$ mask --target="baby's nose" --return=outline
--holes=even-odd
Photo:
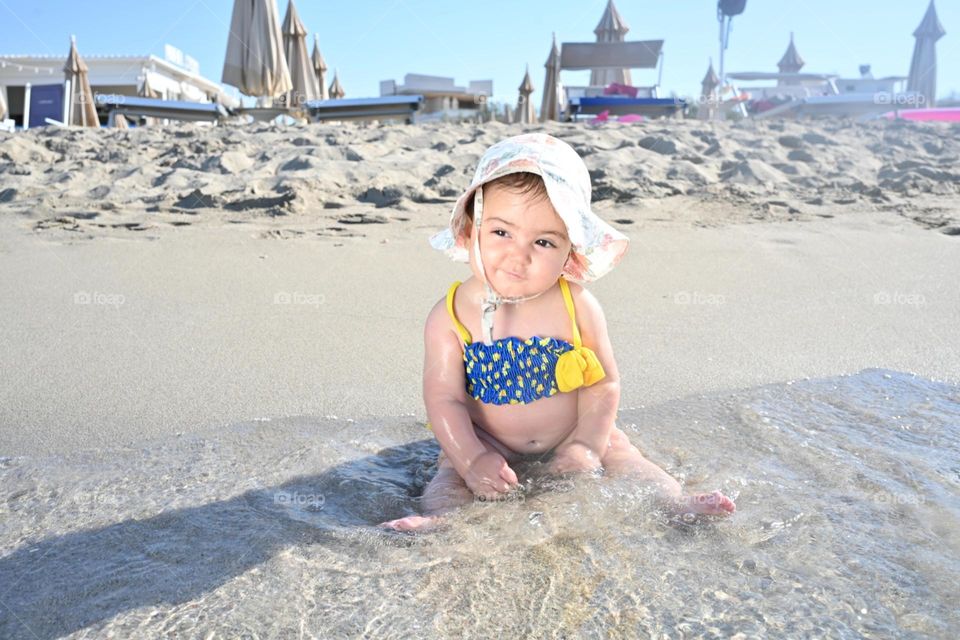
[[[528,264],[532,257],[532,251],[524,246],[517,245],[513,253],[513,257],[521,264]]]

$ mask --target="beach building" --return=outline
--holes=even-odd
[[[854,78],[836,78],[835,83],[839,94],[858,94],[899,93],[906,89],[907,76],[887,76],[876,79],[872,74],[870,65],[860,65],[860,77]]]
[[[726,74],[727,79],[735,83],[738,91],[749,94],[748,110],[754,115],[788,117],[804,115],[830,115],[852,117],[863,116],[913,104],[916,100],[916,94],[905,90],[907,78],[903,76],[874,77],[869,65],[860,65],[860,77],[845,78],[833,73],[814,73],[801,70],[805,63],[799,53],[792,32],[787,49],[778,63],[779,72],[735,72]],[[775,80],[775,84],[764,84]]]
[[[470,81],[466,87],[456,86],[453,78],[408,73],[404,77],[402,84],[398,84],[393,80],[384,80],[380,82],[380,96],[422,95],[424,100],[417,120],[448,119],[453,120],[474,119],[484,110],[487,102],[493,93],[493,80],[480,80]]]
[[[239,106],[239,101],[225,91],[221,85],[201,75],[197,62],[174,47],[166,44],[163,58],[153,54],[124,56],[104,55],[83,55],[89,70],[89,81],[94,95],[135,96],[203,103],[218,102],[227,107]],[[46,119],[63,122],[65,100],[64,89],[64,65],[67,58],[50,55],[0,55],[0,91],[4,90],[10,119],[14,120],[17,127],[22,127],[26,116],[30,127],[47,125]],[[107,124],[107,112],[99,113],[101,123]]]

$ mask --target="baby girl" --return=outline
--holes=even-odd
[[[642,455],[615,423],[620,395],[620,378],[602,309],[596,298],[578,283],[594,281],[608,272],[621,260],[629,240],[592,212],[590,174],[578,154],[564,142],[547,134],[526,134],[504,140],[490,147],[481,159],[471,185],[455,204],[449,227],[431,238],[431,244],[456,260],[469,261],[473,276],[463,283],[455,282],[426,318],[423,396],[431,428],[441,447],[437,473],[422,495],[423,515],[392,520],[382,526],[408,531],[434,525],[440,515],[477,498],[495,500],[508,495],[519,483],[511,464],[529,455],[552,455],[546,469],[553,474],[602,471],[607,475],[628,474],[652,487],[673,512],[726,515],[735,511],[734,502],[720,492],[684,494],[678,482]]]

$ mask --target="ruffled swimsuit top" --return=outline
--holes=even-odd
[[[447,310],[465,345],[463,354],[467,393],[475,399],[488,404],[526,404],[541,398],[591,385],[605,377],[605,373],[594,352],[583,345],[576,321],[573,302],[567,281],[561,276],[559,282],[571,322],[574,344],[551,337],[534,336],[525,340],[515,337],[500,338],[488,345],[483,342],[473,342],[469,332],[458,319],[454,311],[454,295],[461,282],[454,282],[448,292],[446,302]]]

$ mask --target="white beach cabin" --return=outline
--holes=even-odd
[[[217,102],[226,107],[239,106],[239,100],[217,83],[201,75],[197,62],[170,45],[166,45],[164,58],[155,55],[115,56],[84,55],[84,60],[89,68],[89,81],[95,96],[138,96],[195,103]],[[4,91],[9,115],[17,128],[26,128],[64,122],[66,105],[63,66],[67,58],[48,55],[0,55],[0,91]],[[106,110],[99,106],[100,122],[106,126],[108,120]]]

